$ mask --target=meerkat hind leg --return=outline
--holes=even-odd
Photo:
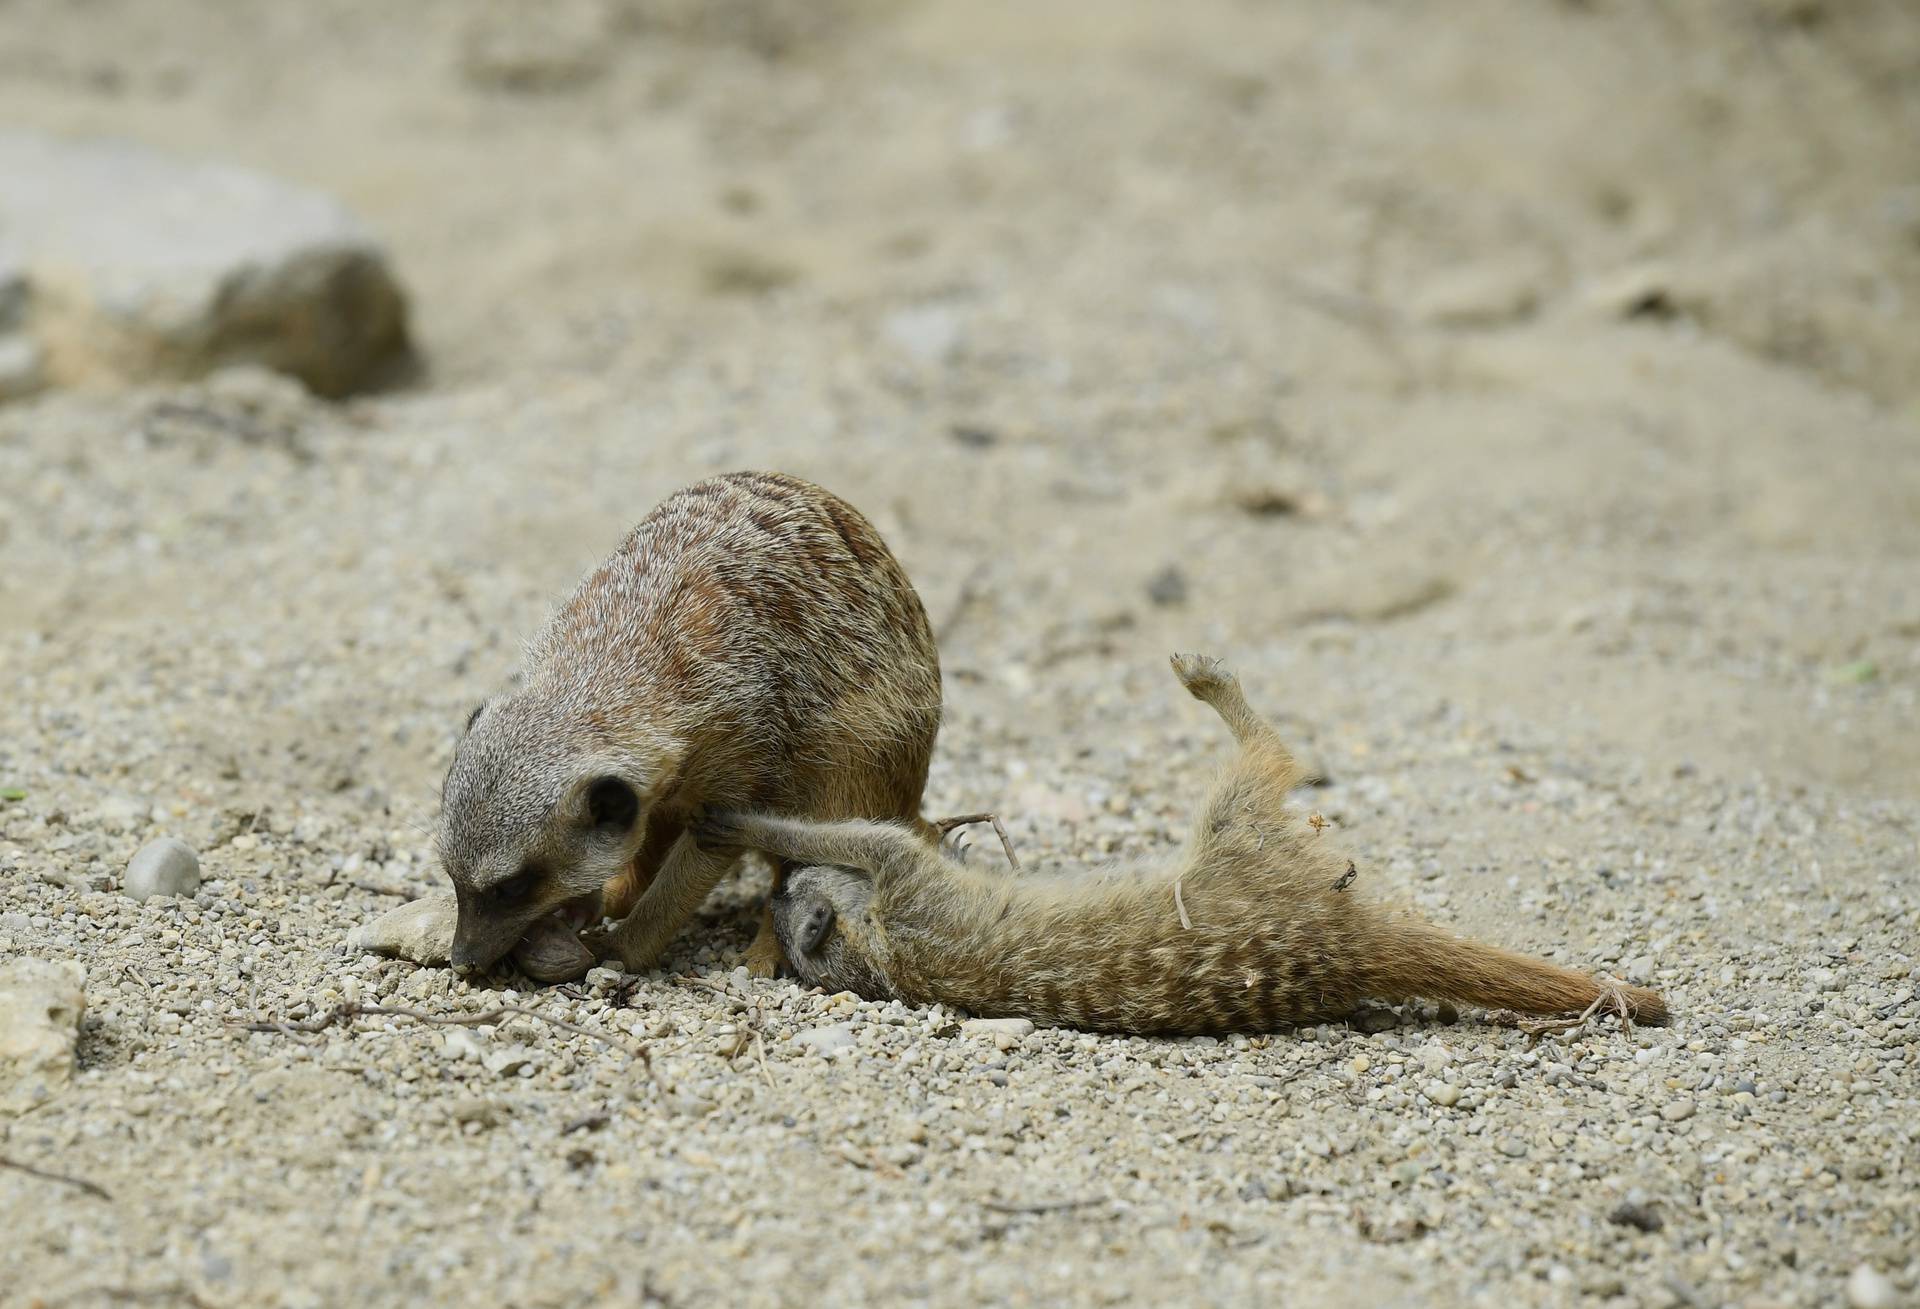
[[[1170,659],[1175,674],[1192,695],[1216,710],[1247,755],[1256,755],[1273,770],[1275,783],[1282,789],[1289,787],[1298,776],[1298,765],[1270,723],[1258,715],[1247,701],[1238,680],[1217,657],[1189,654],[1176,654]]]

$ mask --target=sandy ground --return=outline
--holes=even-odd
[[[0,788],[0,950],[83,963],[89,1004],[72,1088],[4,1129],[5,1157],[93,1182],[111,1196],[0,1170],[0,1302],[55,1305],[1050,1303],[1898,1304],[1916,1301],[1920,914],[1920,18],[1897,1],[1408,5],[773,3],[561,5],[537,25],[480,6],[0,2],[0,122],[120,133],[277,172],[339,194],[391,241],[431,371],[414,389],[331,407],[257,382],[41,399],[0,409]],[[1166,848],[1224,741],[1164,670],[1169,649],[1217,651],[1331,780],[1309,794],[1370,877],[1465,931],[1662,986],[1681,1018],[1662,1032],[1593,1025],[1547,1040],[1418,1007],[1306,1032],[1222,1042],[964,1034],[949,1015],[856,1004],[731,972],[751,926],[751,884],[721,894],[659,974],[515,996],[344,950],[347,929],[435,882],[429,831],[454,732],[556,598],[654,500],[700,474],[749,465],[813,475],[867,509],[907,564],[940,628],[949,704],[928,809],[998,808],[1036,863]],[[457,1034],[372,1018],[316,1036],[235,1029],[359,999],[449,1015],[523,1002],[607,1040],[520,1020]],[[195,900],[131,902],[118,889],[133,849],[165,833],[198,847],[209,879]]]

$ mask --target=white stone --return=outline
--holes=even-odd
[[[520,1076],[532,1068],[536,1060],[535,1053],[527,1046],[517,1044],[485,1052],[481,1058],[482,1065],[488,1072],[501,1076]]]
[[[960,343],[961,329],[957,313],[948,306],[932,304],[898,310],[887,316],[882,326],[883,333],[888,341],[903,352],[924,363],[943,363],[951,357]]]
[[[835,1024],[810,1029],[794,1035],[794,1043],[804,1049],[823,1055],[831,1055],[854,1048],[856,1040],[853,1028],[847,1024]]]
[[[1862,1264],[1853,1269],[1847,1280],[1846,1291],[1848,1302],[1855,1309],[1889,1309],[1898,1302],[1898,1292],[1890,1279],[1870,1265]]]
[[[85,970],[77,963],[26,958],[0,964],[0,1118],[20,1115],[47,1101],[71,1080],[79,1025],[84,1008]]]
[[[131,861],[125,874],[124,891],[130,898],[143,901],[154,896],[191,897],[201,885],[201,872],[197,853],[185,843],[175,838],[163,837],[150,842],[140,848]]]

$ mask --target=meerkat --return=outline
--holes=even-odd
[[[455,967],[488,967],[527,938],[530,955],[553,945],[555,914],[571,929],[612,916],[611,950],[629,970],[649,969],[733,862],[683,839],[688,817],[700,806],[750,808],[814,819],[885,819],[937,842],[918,810],[941,717],[941,676],[924,607],[900,565],[865,516],[818,485],[778,473],[744,472],[703,480],[670,496],[644,517],[613,555],[588,573],[530,644],[518,684],[472,711],[443,788],[436,843],[457,902],[452,957]],[[754,974],[769,975],[779,966],[778,942],[765,915],[746,962]]]
[[[1577,1014],[1603,1003],[1642,1023],[1666,1021],[1662,996],[1452,935],[1408,912],[1376,904],[1355,883],[1355,868],[1336,843],[1285,803],[1301,772],[1273,729],[1251,710],[1236,680],[1214,658],[1174,656],[1174,672],[1191,693],[1220,713],[1240,751],[1205,802],[1177,860],[1051,876],[1011,877],[958,862],[894,825],[870,822],[811,823],[755,813],[704,813],[695,821],[694,838],[709,849],[756,849],[789,865],[784,885],[772,905],[777,934],[795,971],[806,983],[915,1004],[945,1003],[986,1017],[1025,1017],[1039,1023],[1110,1032],[1186,1035],[1263,1031],[1346,1016],[1363,1000],[1429,998],[1538,1014]]]

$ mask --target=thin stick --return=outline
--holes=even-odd
[[[0,1155],[0,1167],[14,1170],[44,1180],[63,1184],[74,1187],[94,1197],[111,1203],[113,1198],[106,1189],[88,1180],[40,1168]]]
[[[934,821],[932,825],[944,836],[958,827],[982,823],[990,824],[998,837],[1011,867],[1018,871],[1021,865],[1007,831],[996,814],[986,812],[944,818]]]
[[[1031,1203],[1010,1203],[995,1201],[982,1201],[983,1207],[994,1212],[1012,1215],[1032,1215],[1070,1211],[1108,1203],[1102,1196],[1079,1199]]]
[[[1607,979],[1597,979],[1599,993],[1591,1004],[1577,1017],[1556,1019],[1544,1018],[1529,1018],[1507,1010],[1495,1011],[1489,1014],[1490,1021],[1514,1028],[1537,1040],[1543,1036],[1560,1034],[1580,1027],[1604,1011],[1618,1018],[1626,1031],[1633,1029],[1633,1008],[1620,983]]]
[[[410,902],[419,898],[420,893],[414,889],[380,884],[362,880],[352,880],[350,886],[377,895],[399,898]]]

